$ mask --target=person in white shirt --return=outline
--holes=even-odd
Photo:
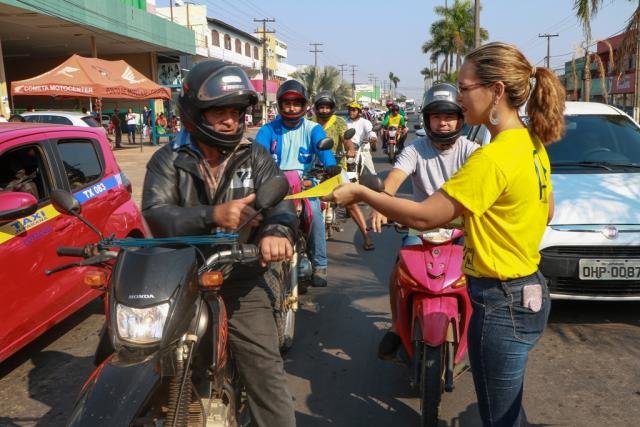
[[[360,147],[362,165],[367,169],[370,174],[376,174],[371,153],[372,149],[372,142],[374,145],[377,141],[377,137],[375,132],[373,132],[373,126],[371,122],[361,117],[363,107],[358,102],[354,101],[347,106],[349,114],[349,118],[346,120],[348,129],[354,128],[356,132],[354,136],[351,140],[356,146]]]
[[[402,183],[410,176],[412,184],[414,201],[421,202],[437,191],[457,171],[479,146],[462,135],[464,122],[461,107],[457,104],[458,92],[456,87],[447,83],[433,85],[424,95],[422,114],[427,135],[406,146],[399,155],[392,169],[384,180],[385,191],[394,195]],[[384,360],[393,358],[400,343],[400,338],[395,331],[395,301],[391,301],[392,326],[379,343],[378,356]],[[373,209],[371,217],[373,229],[378,231],[382,224],[387,222],[387,218]],[[415,236],[406,236],[402,245],[421,244],[421,240]],[[393,297],[392,291],[389,298]]]

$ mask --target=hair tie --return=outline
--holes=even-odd
[[[531,77],[535,77],[537,70],[538,69],[534,66],[532,66],[531,71]]]

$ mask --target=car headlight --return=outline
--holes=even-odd
[[[122,339],[139,344],[147,344],[160,341],[169,310],[169,302],[146,308],[134,308],[119,304],[116,305],[117,329],[118,334]]]

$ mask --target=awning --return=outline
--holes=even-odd
[[[11,82],[11,96],[56,96],[131,99],[170,99],[171,95],[170,90],[153,82],[122,60],[112,61],[73,55],[63,63],[53,69],[38,76],[24,80]]]

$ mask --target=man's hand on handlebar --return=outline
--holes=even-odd
[[[372,230],[377,233],[379,233],[382,231],[382,227],[383,225],[388,223],[388,221],[387,217],[386,217],[380,213],[374,210],[372,210],[371,215],[371,222]]]
[[[265,266],[270,262],[278,262],[290,259],[293,255],[293,248],[289,240],[285,237],[273,236],[265,236],[260,240],[259,245],[261,257],[261,265]]]

